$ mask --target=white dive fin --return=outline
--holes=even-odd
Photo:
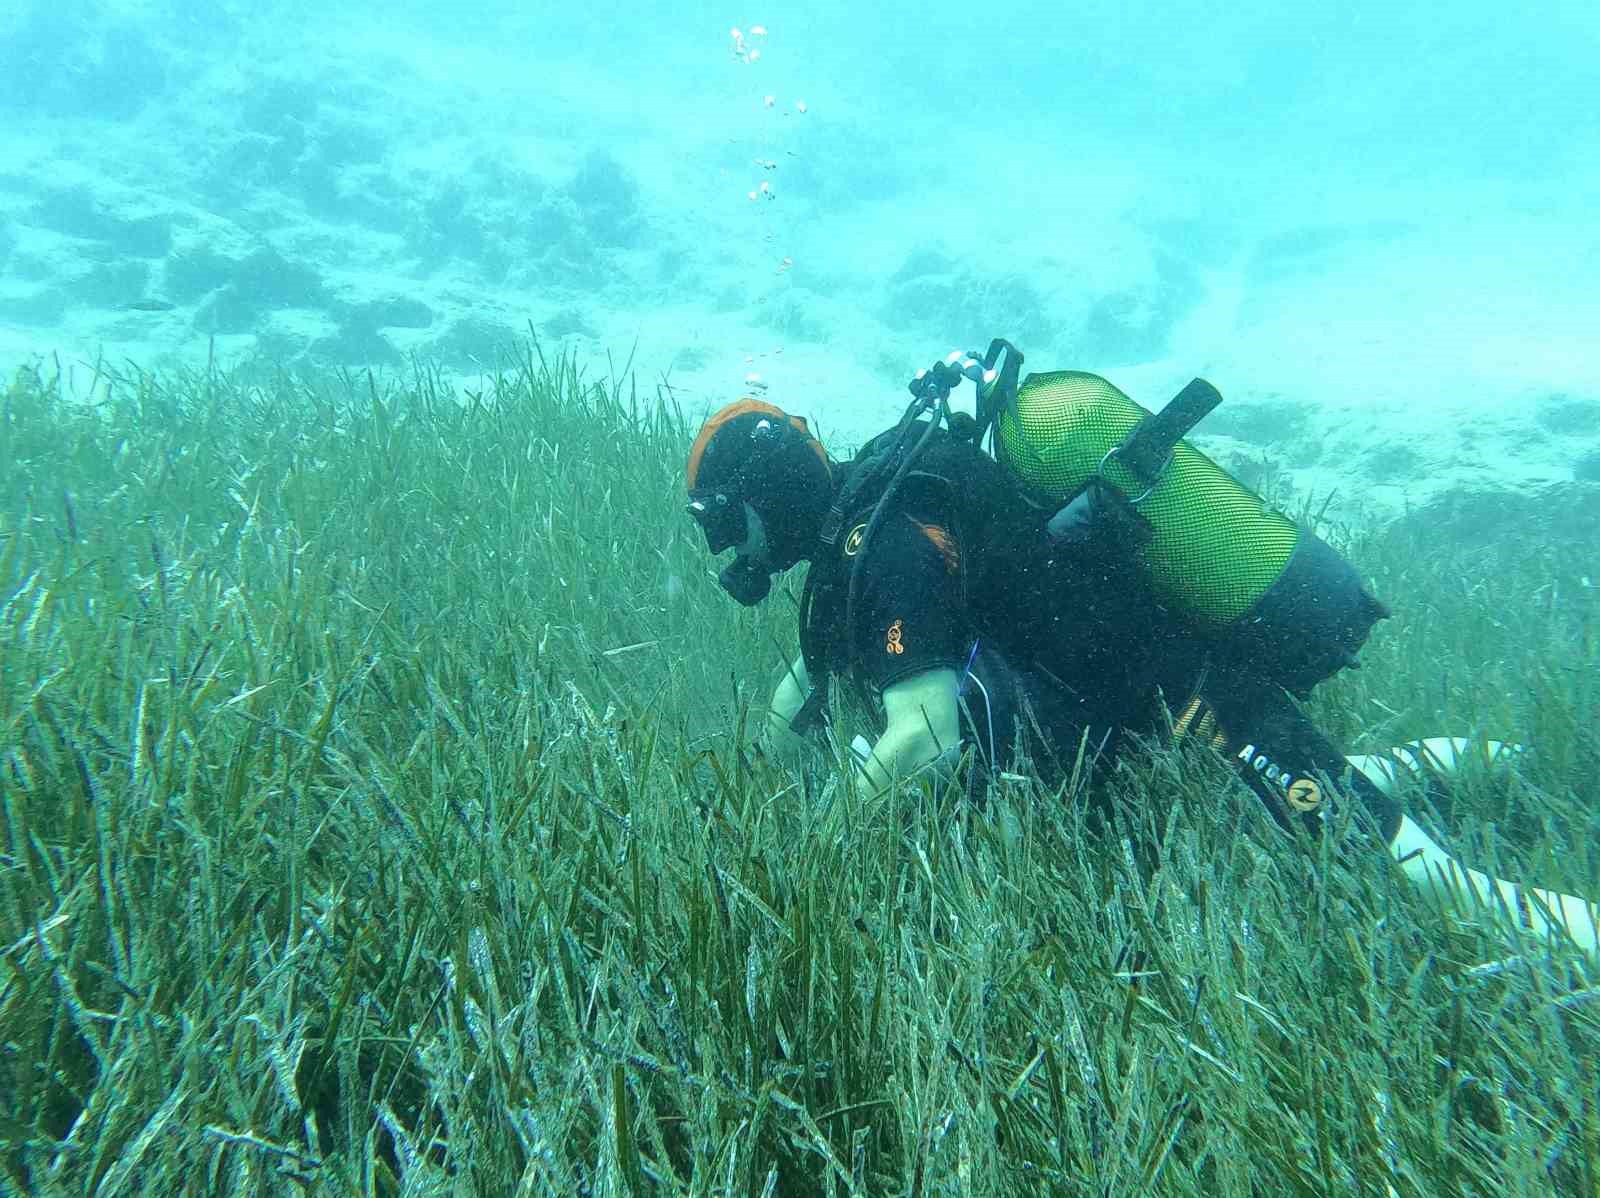
[[[1512,759],[1524,750],[1521,744],[1457,737],[1432,737],[1394,747],[1386,754],[1348,756],[1346,760],[1386,794],[1392,794],[1402,765],[1415,774],[1427,769],[1444,774],[1452,773],[1469,754],[1484,762],[1493,762]]]
[[[1569,938],[1590,955],[1600,955],[1600,907],[1583,899],[1545,889],[1524,887],[1467,867],[1458,862],[1409,817],[1402,815],[1398,831],[1388,847],[1405,875],[1426,894],[1464,914],[1473,911],[1497,913],[1545,938]],[[1385,793],[1392,793],[1401,765],[1415,772],[1427,767],[1449,774],[1471,752],[1490,762],[1521,752],[1521,746],[1456,737],[1435,737],[1394,748],[1388,755],[1353,756],[1346,759]]]

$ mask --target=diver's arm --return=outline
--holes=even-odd
[[[936,761],[942,754],[959,746],[959,718],[957,700],[957,672],[945,667],[921,671],[886,687],[882,693],[887,725],[884,732],[861,762],[862,776],[873,787],[882,787]]]
[[[1399,826],[1387,847],[1406,877],[1428,896],[1459,911],[1498,912],[1544,938],[1568,938],[1591,955],[1600,955],[1600,935],[1596,905],[1580,898],[1540,888],[1526,888],[1464,866],[1433,840],[1418,824],[1402,813]],[[1350,757],[1350,763],[1384,791],[1392,794],[1396,783],[1396,760],[1413,770],[1421,768],[1424,761],[1445,772],[1453,770],[1460,757],[1470,750],[1485,754],[1492,759],[1507,747],[1495,742],[1481,743],[1441,736],[1396,749],[1390,757]]]
[[[765,725],[766,744],[779,759],[793,763],[801,758],[808,744],[807,739],[794,730],[793,721],[803,707],[811,686],[802,655],[787,665],[776,688],[767,713]]]

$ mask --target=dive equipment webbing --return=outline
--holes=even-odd
[[[1222,401],[1222,395],[1206,380],[1196,377],[1158,412],[1145,417],[1107,457],[1115,457],[1149,488],[1153,488],[1170,461],[1177,443]]]
[[[978,387],[976,429],[972,440],[981,446],[983,437],[994,430],[1001,411],[1014,400],[1024,359],[1022,351],[1005,339],[994,338],[983,359],[983,370],[977,381]],[[1004,363],[997,368],[995,364],[1004,352],[1006,356]]]
[[[895,493],[943,424],[953,435],[977,443],[993,427],[1001,409],[1014,393],[1024,355],[1004,339],[995,338],[981,360],[975,352],[953,352],[926,369],[919,369],[907,387],[914,398],[904,413],[889,445],[848,477],[835,496],[822,526],[820,539],[825,549],[834,550],[853,500],[864,493],[892,466],[895,472],[873,505],[850,569],[845,608],[845,629],[853,629],[862,568],[868,547]],[[831,671],[819,661],[812,677],[812,689],[790,726],[802,735],[822,715]],[[951,412],[949,393],[965,379],[971,379],[978,388],[977,419]],[[909,452],[901,454],[922,413],[931,413],[925,430]],[[810,618],[812,580],[809,574],[800,610],[802,623]],[[1004,350],[1008,358],[999,370],[995,365]]]
[[[1177,444],[1223,400],[1219,391],[1206,380],[1196,377],[1158,412],[1144,416],[1122,440],[1105,454],[1095,477],[1047,522],[1047,534],[1058,543],[1088,544],[1099,532],[1133,547],[1149,541],[1152,531],[1133,510],[1150,495],[1173,462]],[[1105,481],[1105,466],[1115,458],[1145,487],[1138,496],[1126,496]]]

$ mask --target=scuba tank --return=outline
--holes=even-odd
[[[1387,609],[1369,593],[1351,564],[1308,528],[1272,508],[1182,437],[1222,400],[1211,384],[1196,378],[1155,415],[1100,376],[1074,370],[1029,375],[1016,385],[1021,354],[997,341],[987,363],[1003,348],[1018,361],[980,385],[979,429],[991,429],[993,454],[1037,501],[1054,510],[1047,533],[1059,542],[1120,546],[1132,553],[1154,593],[1185,623],[1215,644],[1222,663],[1279,684],[1301,697],[1339,669],[1357,664],[1355,654]]]

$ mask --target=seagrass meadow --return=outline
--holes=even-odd
[[[1001,781],[973,806],[964,777],[867,794],[826,750],[800,775],[764,758],[752,734],[793,637],[794,582],[755,612],[728,601],[681,506],[681,469],[692,428],[672,405],[529,348],[463,397],[423,369],[387,385],[352,376],[105,373],[94,404],[67,402],[47,369],[5,383],[0,448],[0,1188],[25,1194],[950,1195],[1600,1194],[1600,1001],[1577,950],[1528,941],[1490,915],[1424,903],[1349,816],[1322,840],[1285,836],[1215,758],[1148,748],[1083,790]],[[1436,802],[1415,786],[1411,806],[1472,864],[1577,894],[1600,897],[1600,764],[1593,494],[1574,489],[1562,500],[1440,509],[1372,528],[1332,529],[1393,609],[1355,671],[1318,692],[1315,716],[1353,752],[1440,733],[1500,735],[1530,746],[1512,768],[1467,772]]]

